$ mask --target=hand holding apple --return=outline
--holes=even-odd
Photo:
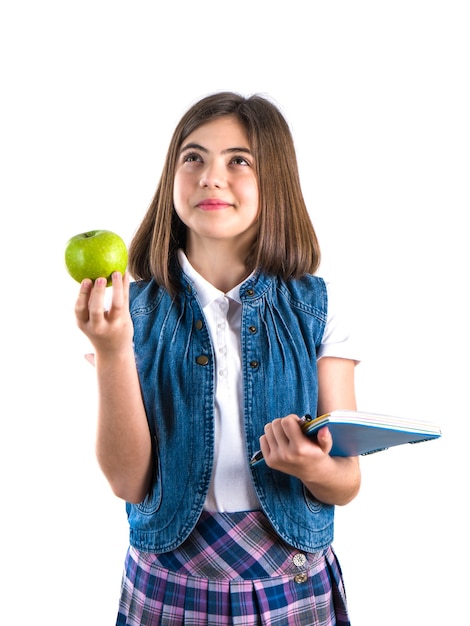
[[[114,271],[120,271],[123,275],[127,267],[128,255],[126,245],[120,236],[108,230],[91,230],[74,236],[67,242],[65,252],[65,265],[70,275],[79,283],[86,278],[94,280],[100,277],[106,277],[108,286],[112,284],[111,276]]]

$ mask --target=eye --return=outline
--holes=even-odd
[[[182,156],[182,161],[183,163],[202,162],[202,158],[198,153],[192,152],[190,152],[183,155]]]
[[[236,156],[231,159],[230,163],[236,165],[248,166],[252,165],[250,163],[245,157],[241,156]]]

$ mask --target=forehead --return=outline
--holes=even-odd
[[[214,119],[201,125],[188,135],[182,143],[182,148],[189,143],[196,143],[207,148],[217,149],[218,148],[223,149],[229,147],[237,147],[250,148],[247,134],[243,126],[236,116],[229,115]]]

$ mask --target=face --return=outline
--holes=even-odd
[[[250,246],[256,234],[256,223],[258,211],[258,184],[254,169],[254,158],[244,129],[235,117],[227,116],[207,123],[199,127],[185,139],[180,151],[176,168],[174,184],[174,206],[178,215],[187,228],[187,246],[193,248],[200,242],[206,246],[209,241],[219,240]]]

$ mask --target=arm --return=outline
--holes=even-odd
[[[361,479],[358,457],[334,457],[329,455],[333,443],[331,435],[327,427],[320,430],[316,441],[311,440],[302,433],[298,423],[298,416],[290,415],[283,418],[277,419],[266,425],[265,433],[260,440],[261,449],[266,462],[270,467],[298,477],[319,501],[329,504],[344,505],[351,501],[358,493]],[[355,361],[331,357],[324,357],[318,361],[318,383],[319,387],[318,408],[319,415],[338,409],[356,409],[354,385],[354,373]]]
[[[148,492],[152,473],[152,456],[151,439],[140,387],[132,344],[133,328],[129,310],[129,278],[117,272],[113,275],[113,295],[110,310],[105,312],[104,303],[106,280],[101,278],[96,280],[94,284],[89,279],[82,282],[75,308],[75,312],[78,326],[89,338],[95,350],[95,362],[98,386],[98,418],[96,448],[97,459],[102,470],[116,495],[130,502],[140,503]]]

